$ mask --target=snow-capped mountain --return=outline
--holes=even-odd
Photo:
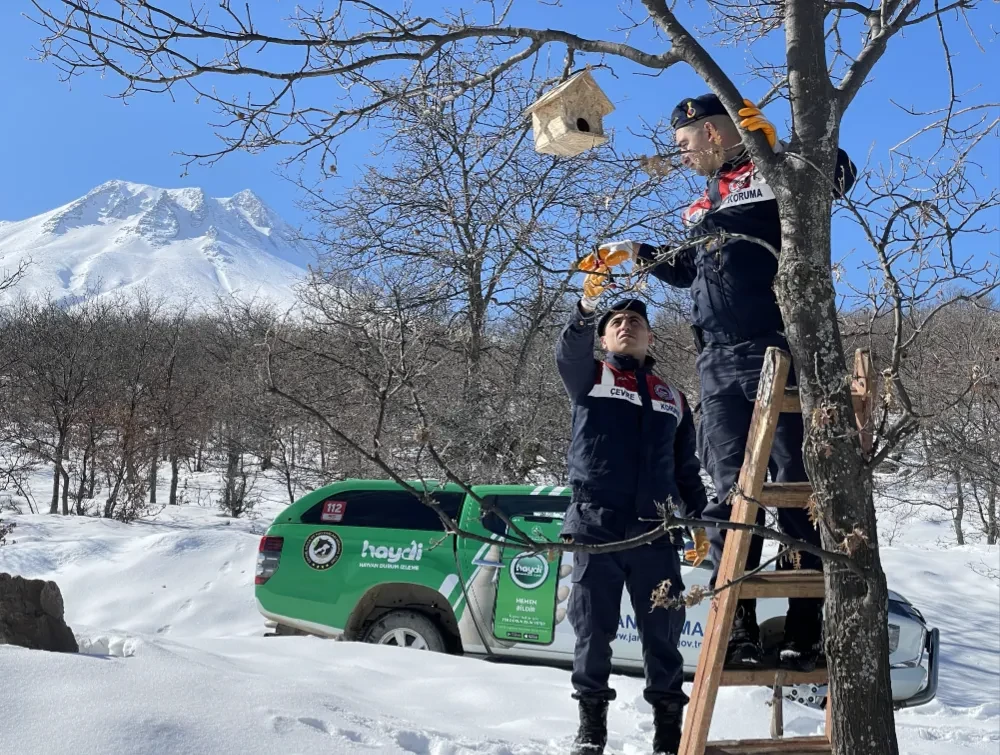
[[[137,292],[140,288],[173,302],[188,301],[194,309],[210,306],[220,295],[244,300],[267,300],[284,307],[294,302],[294,286],[303,279],[314,253],[296,237],[295,231],[248,189],[228,198],[210,198],[199,188],[165,189],[113,179],[83,197],[51,211],[18,222],[0,222],[0,272],[10,273],[23,263],[29,263],[22,282],[1,296],[8,301],[21,294],[51,298],[66,304],[114,292]]]

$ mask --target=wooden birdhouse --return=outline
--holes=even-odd
[[[585,69],[545,94],[525,111],[532,119],[535,150],[540,153],[567,156],[574,156],[607,142],[602,123],[603,117],[614,111],[614,106],[597,84],[589,71]]]

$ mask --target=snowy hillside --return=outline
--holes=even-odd
[[[82,654],[72,656],[0,646],[0,661],[6,694],[0,695],[0,721],[4,721],[1,751],[26,755],[241,755],[279,753],[417,753],[421,755],[546,755],[566,752],[577,722],[567,670],[499,664],[396,648],[295,637],[267,638],[253,599],[254,560],[260,534],[286,501],[275,479],[263,491],[267,500],[258,521],[229,520],[206,504],[170,507],[154,518],[129,525],[92,518],[2,513],[17,524],[13,543],[0,549],[0,570],[56,580],[64,593],[67,620],[80,640]],[[997,752],[1000,747],[1000,587],[969,564],[998,562],[996,546],[947,546],[948,524],[912,518],[882,555],[890,585],[905,594],[942,634],[941,686],[935,702],[896,714],[901,752],[910,755],[966,755]],[[642,679],[616,676],[613,682],[620,694],[610,713],[610,752],[635,755],[650,752],[650,708],[641,698]],[[768,736],[767,689],[721,689],[712,738]],[[786,702],[786,731],[792,735],[821,733],[823,712]],[[47,474],[39,473],[31,486],[44,501]],[[205,475],[194,481],[200,491],[212,482]]]
[[[209,304],[218,296],[236,295],[241,300],[264,298],[284,306],[294,300],[293,285],[302,278],[313,253],[295,237],[295,231],[248,189],[228,198],[210,198],[199,188],[163,189],[122,181],[109,181],[67,205],[22,221],[0,223],[0,269],[9,272],[26,262],[30,264],[22,283],[4,295],[6,301],[19,294],[46,296],[67,303],[115,291],[133,292],[144,286],[151,294],[166,294],[174,303],[189,298],[196,307]]]

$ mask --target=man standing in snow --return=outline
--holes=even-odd
[[[590,255],[580,267],[591,272],[584,284],[584,294],[561,333],[556,350],[557,367],[571,401],[572,423],[568,462],[572,497],[561,535],[579,544],[602,544],[636,537],[655,528],[662,519],[656,505],[672,503],[683,517],[699,517],[707,502],[695,452],[696,435],[692,414],[682,393],[653,374],[654,360],[647,353],[653,341],[644,303],[635,299],[619,301],[597,321],[595,310],[609,260]],[[572,681],[581,716],[574,753],[592,755],[603,752],[607,738],[607,710],[616,693],[608,685],[612,664],[612,643],[618,631],[623,586],[627,584],[643,649],[646,683],[644,698],[654,707],[654,753],[675,753],[679,747],[683,706],[689,701],[682,689],[683,660],[678,647],[685,616],[684,608],[651,608],[652,593],[667,580],[671,598],[683,591],[678,552],[668,535],[648,543],[625,550],[602,553],[575,552],[568,616],[576,636]],[[708,540],[703,530],[695,531],[699,563],[708,553]],[[594,358],[594,329],[606,353],[602,362]]]
[[[782,318],[773,289],[781,240],[780,222],[774,193],[757,170],[742,141],[740,132],[715,94],[682,100],[674,109],[671,120],[684,165],[709,179],[705,191],[681,216],[693,243],[677,252],[627,240],[601,245],[600,252],[623,262],[629,256],[648,267],[653,275],[673,286],[691,289],[693,328],[700,353],[696,363],[700,379],[699,449],[702,461],[713,478],[717,497],[705,511],[705,519],[730,520],[730,493],[736,483],[743,460],[764,354],[770,345],[789,351]],[[822,600],[790,598],[780,659],[783,666],[806,670],[822,661]],[[800,413],[783,413],[779,421],[769,465],[773,481],[786,482],[807,481],[802,457],[803,425]],[[727,666],[755,666],[762,656],[754,600],[740,600],[727,653]],[[819,535],[803,509],[778,509],[779,525],[791,536],[819,545]],[[749,130],[762,130],[775,151],[781,150],[773,127],[747,99],[740,124]],[[838,198],[854,184],[856,169],[841,149],[830,188]],[[725,530],[710,528],[714,586],[722,554]],[[760,563],[762,539],[753,537],[746,566],[750,570]],[[823,569],[820,559],[800,551],[802,569]],[[760,510],[757,522],[764,523],[764,510]],[[794,371],[790,372],[789,385],[794,384]]]

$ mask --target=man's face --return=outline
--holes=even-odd
[[[650,346],[653,342],[653,335],[644,318],[634,312],[625,311],[614,314],[607,323],[601,341],[603,348],[608,351],[630,355],[640,360],[644,359]]]
[[[678,147],[681,152],[681,160],[684,166],[703,176],[711,175],[722,166],[725,158],[721,135],[717,128],[710,122],[705,119],[677,129],[675,133],[675,139]]]

